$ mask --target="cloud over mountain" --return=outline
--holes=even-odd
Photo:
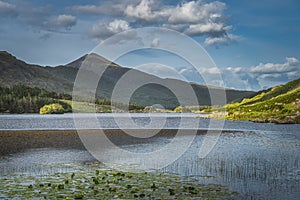
[[[300,77],[300,62],[297,58],[291,57],[287,57],[285,63],[261,63],[255,66],[249,67],[245,67],[231,68],[233,67],[226,68],[224,74],[226,74],[225,80],[227,87],[236,87],[236,81],[239,80],[243,82],[239,87],[244,86],[247,90],[247,86],[251,89],[261,89],[283,83],[296,79]]]
[[[184,2],[174,5],[164,5],[161,1],[149,0],[142,0],[133,2],[123,1],[125,2],[117,1],[112,1],[111,4],[105,3],[102,5],[83,5],[70,7],[69,10],[75,14],[94,15],[104,16],[108,19],[93,25],[90,30],[90,36],[95,39],[102,40],[117,32],[114,31],[107,31],[107,27],[117,20],[121,20],[127,24],[126,26],[132,28],[137,28],[143,26],[153,26],[169,28],[186,34],[190,36],[206,36],[205,44],[208,45],[223,44],[227,44],[237,40],[236,36],[229,33],[233,26],[227,24],[228,17],[224,15],[224,11],[226,8],[226,4],[216,1],[208,3],[199,0],[195,1]],[[121,27],[118,31],[119,32],[124,31]]]

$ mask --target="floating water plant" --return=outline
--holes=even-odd
[[[190,182],[182,180],[182,177],[173,174],[136,172],[125,172],[107,169],[99,169],[84,167],[74,172],[60,173],[44,176],[30,176],[25,174],[11,175],[0,179],[0,198],[23,199],[62,199],[66,200],[81,199],[168,199],[193,199],[197,198],[206,199],[212,199],[236,195],[236,193],[232,192],[227,188],[219,185],[201,185],[196,182]]]

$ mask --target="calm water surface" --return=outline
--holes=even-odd
[[[205,135],[197,135],[189,149],[177,160],[172,164],[159,170],[165,172],[176,173],[189,177],[194,177],[198,179],[200,183],[215,183],[229,186],[231,190],[237,191],[241,194],[234,199],[299,199],[300,195],[300,125],[288,125],[260,124],[248,122],[240,122],[226,121],[223,128],[230,131],[222,133],[214,149],[204,159],[197,157]],[[56,170],[49,167],[42,166],[39,164],[49,164],[78,162],[79,163],[91,161],[94,159],[87,151],[75,149],[65,149],[43,148],[41,149],[29,149],[24,152],[5,156],[0,158],[0,174],[20,172],[32,173],[49,173]],[[0,115],[0,129],[74,129],[74,122],[71,114],[66,114],[62,115]],[[181,118],[188,119],[189,123],[185,123],[183,128],[189,128],[206,129],[209,125],[209,119],[199,119],[193,114],[169,114],[165,115],[159,114],[154,114],[152,120],[162,121],[167,116],[166,122],[163,127],[167,129],[175,129],[179,127]],[[121,147],[134,152],[141,151],[146,152],[158,148],[172,140],[172,138],[162,136],[148,143],[134,144],[125,144]],[[84,124],[89,124],[87,127],[99,128],[99,124],[104,128],[118,128],[118,125],[111,114],[101,114],[97,115],[98,125],[90,124],[90,115],[84,114],[79,116]],[[135,114],[131,116],[134,122],[139,126],[146,127],[151,124],[151,120],[147,114]],[[134,163],[135,160],[131,158],[122,158],[121,162],[127,162]],[[126,114],[120,114],[116,117],[125,118]],[[107,150],[114,157],[114,151]],[[192,137],[189,135],[183,135],[180,137]],[[62,171],[67,169],[60,168]]]

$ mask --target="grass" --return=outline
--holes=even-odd
[[[91,113],[95,112],[95,108],[94,104],[93,104],[86,102],[78,102],[70,100],[60,100],[72,106],[73,112],[78,112]]]
[[[63,199],[67,200],[76,199],[159,199],[193,199],[197,198],[206,199],[213,199],[237,195],[237,193],[229,191],[226,187],[218,185],[201,185],[194,181],[184,181],[179,175],[160,173],[149,173],[141,171],[137,172],[126,172],[107,169],[100,167],[83,167],[75,172],[61,173],[56,173],[51,175],[37,176],[32,176],[27,174],[9,175],[0,179],[0,198],[29,199]]]
[[[263,92],[251,98],[246,98],[239,102],[228,104],[224,107],[218,108],[211,108],[204,110],[211,113],[207,115],[207,117],[216,118],[221,118],[231,120],[246,120],[258,122],[290,123],[300,123],[300,78],[284,85],[277,86],[273,88],[268,91]]]
[[[110,105],[99,105],[87,102],[80,102],[69,100],[61,100],[66,103],[67,103],[72,106],[73,112],[88,113],[96,113],[94,112],[101,113],[110,113],[112,112],[111,107]]]

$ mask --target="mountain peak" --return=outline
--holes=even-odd
[[[6,51],[0,51],[0,61],[3,61],[1,62],[6,61],[6,62],[9,61],[13,61],[17,60],[17,58],[8,52]]]
[[[70,67],[74,68],[79,69],[83,62],[86,60],[91,58],[97,62],[101,63],[102,65],[105,64],[110,66],[119,67],[120,67],[120,66],[99,55],[95,53],[89,53],[91,54],[86,54],[83,56],[65,65],[66,67]]]
[[[16,57],[10,53],[6,51],[0,51],[0,62],[1,66],[0,67],[8,66],[12,64],[23,65],[27,64],[24,61],[20,60]]]

